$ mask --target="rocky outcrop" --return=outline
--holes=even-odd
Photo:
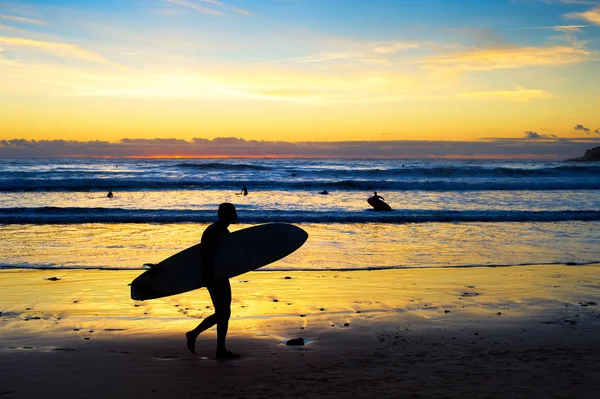
[[[581,157],[569,159],[566,160],[569,161],[600,161],[600,145],[599,147],[595,147],[591,149],[586,150],[585,154]]]

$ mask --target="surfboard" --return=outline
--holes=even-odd
[[[392,209],[388,204],[381,200],[371,197],[367,199],[367,202],[373,207],[375,211],[392,211]]]
[[[300,248],[308,238],[306,231],[294,225],[283,223],[269,223],[239,230],[221,237],[217,245],[215,257],[214,279],[230,278],[267,265],[283,258]],[[197,244],[174,255],[151,267],[131,282],[131,298],[135,300],[143,300],[154,299],[182,293],[203,287],[204,283],[201,273],[201,244]]]

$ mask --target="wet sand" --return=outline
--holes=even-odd
[[[231,280],[234,298],[228,348],[243,355],[243,359],[221,363],[214,359],[215,332],[212,328],[197,339],[197,357],[186,351],[184,333],[212,312],[206,290],[145,302],[131,301],[127,285],[139,271],[35,270],[0,271],[0,398],[56,397],[65,398],[145,397],[166,398],[234,397],[239,398],[330,397],[585,398],[597,397],[600,368],[600,265],[574,266],[550,266],[491,268],[392,270],[344,272],[253,272]],[[303,346],[285,346],[287,340],[302,337],[308,342]]]

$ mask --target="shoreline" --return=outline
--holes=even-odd
[[[48,397],[243,397],[374,397],[595,397],[600,376],[600,264],[584,266],[529,266],[514,268],[413,269],[340,272],[253,272],[231,279],[233,292],[232,315],[228,340],[230,349],[243,355],[241,360],[226,362],[214,361],[215,331],[211,329],[198,338],[195,357],[185,350],[184,334],[211,312],[207,291],[203,290],[145,302],[131,301],[127,285],[141,271],[60,270],[59,280],[46,280],[56,276],[56,270],[0,270],[0,293],[3,299],[0,320],[0,398],[23,398],[41,395]],[[290,347],[282,343],[298,336],[310,340],[304,347]]]
[[[433,269],[439,270],[452,269],[487,268],[504,268],[534,266],[566,266],[571,267],[600,265],[600,261],[596,260],[592,261],[564,261],[550,262],[530,263],[532,262],[509,264],[480,264],[448,265],[444,266],[434,265],[410,266],[384,266],[345,268],[311,269],[307,268],[284,268],[270,269],[267,265],[261,268],[253,271],[253,273],[299,272],[350,272],[373,271]],[[144,266],[135,268],[113,267],[75,266],[71,267],[39,266],[26,267],[20,266],[5,266],[0,266],[0,273],[11,270],[24,271],[49,271],[53,270],[60,271],[64,270],[71,271],[76,271],[80,270],[85,271],[145,271],[149,268]]]

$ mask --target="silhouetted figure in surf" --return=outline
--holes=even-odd
[[[324,191],[319,192],[319,194],[324,195],[329,195],[329,192],[326,190],[322,190]]]
[[[373,207],[375,211],[392,211],[391,207],[386,203],[384,202],[384,198],[378,195],[375,191],[372,197],[368,198],[367,202]]]
[[[201,241],[202,245],[201,250],[201,272],[212,301],[215,311],[215,313],[206,318],[194,329],[186,333],[187,343],[187,347],[191,353],[195,354],[195,343],[197,338],[201,333],[217,324],[217,343],[216,358],[222,360],[239,358],[240,356],[227,350],[225,342],[228,329],[228,325],[231,313],[231,301],[232,299],[230,283],[228,279],[222,279],[216,280],[213,278],[214,272],[214,260],[217,244],[220,238],[229,233],[228,226],[236,221],[237,217],[237,213],[233,204],[229,203],[223,203],[219,206],[218,213],[218,221],[207,227],[202,236]]]
[[[242,195],[246,196],[248,195],[248,191],[246,186],[244,185],[240,193],[240,194],[244,194]]]
[[[113,191],[109,191],[107,195],[107,198],[113,198],[114,196],[112,192]]]

